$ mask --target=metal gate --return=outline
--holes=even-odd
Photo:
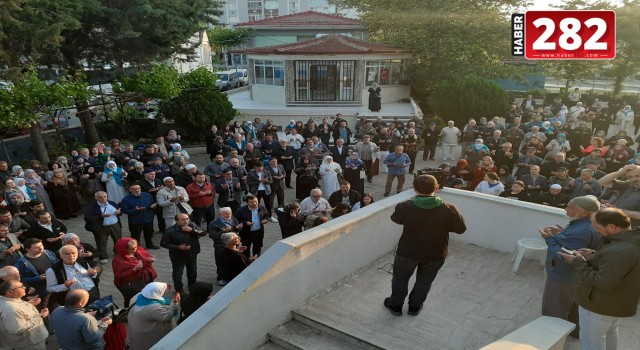
[[[295,77],[294,81],[296,101],[353,101],[354,97],[353,86],[355,61],[336,61],[312,60],[310,61],[294,61],[295,65]]]

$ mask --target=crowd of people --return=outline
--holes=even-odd
[[[625,122],[634,111],[628,106],[613,114],[600,107],[583,106],[579,100],[569,108],[556,99],[548,106],[536,106],[530,95],[520,104],[514,104],[503,117],[470,119],[461,131],[452,120],[440,129],[416,116],[409,121],[360,118],[352,129],[339,113],[334,119],[295,121],[281,127],[259,119],[225,126],[211,126],[205,141],[210,161],[201,171],[190,159],[175,130],[144,145],[123,144],[117,139],[76,150],[45,165],[31,160],[27,169],[0,161],[0,279],[0,313],[18,318],[16,327],[0,326],[0,347],[43,348],[47,333],[60,330],[58,322],[78,327],[78,332],[89,332],[95,336],[69,348],[97,348],[121,345],[122,327],[113,326],[109,317],[87,321],[77,314],[100,297],[101,267],[111,259],[115,285],[122,294],[129,312],[128,331],[140,341],[131,348],[148,348],[170,329],[173,317],[184,319],[210,296],[213,284],[196,280],[201,237],[208,236],[213,240],[218,286],[228,283],[261,255],[266,224],[278,223],[283,239],[376,202],[373,195],[365,192],[365,184],[381,173],[386,174],[384,196],[390,196],[394,182],[397,194],[403,190],[406,175],[416,175],[416,158],[423,149],[422,160],[435,160],[437,145],[441,145],[442,159],[456,162],[439,166],[446,172],[447,186],[567,209],[574,199],[593,195],[606,206],[621,208],[635,226],[640,219],[640,162],[640,155],[633,150],[633,125]],[[169,250],[175,294],[173,301],[163,297],[169,286],[157,280],[152,251],[162,247]],[[63,220],[83,216],[86,230],[94,236],[94,242],[81,242],[77,235],[68,231]],[[297,201],[285,202],[284,190],[294,188]],[[130,237],[123,237],[121,217],[127,215]],[[163,237],[154,243],[155,222]],[[614,127],[614,136],[606,137],[611,123]],[[187,286],[183,286],[183,271],[187,270]],[[113,252],[108,251],[109,239],[113,241]],[[178,304],[187,304],[178,315]],[[70,328],[59,333],[70,334]]]

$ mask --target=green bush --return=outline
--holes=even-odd
[[[437,115],[447,120],[453,120],[459,125],[464,125],[469,118],[474,118],[478,119],[482,117],[490,118],[503,115],[508,108],[510,102],[508,94],[496,84],[488,80],[476,77],[465,77],[444,81],[437,85],[430,99],[430,104]]]

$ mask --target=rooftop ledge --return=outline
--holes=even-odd
[[[403,349],[477,349],[498,339],[539,317],[544,278],[543,268],[535,261],[522,262],[518,276],[511,273],[511,253],[519,238],[538,237],[539,226],[568,223],[563,210],[466,191],[446,188],[439,192],[440,197],[458,206],[466,221],[468,229],[463,235],[452,234],[448,260],[435,281],[422,313],[416,317],[393,317],[382,305],[382,300],[389,295],[391,278],[390,269],[394,250],[401,232],[401,226],[394,224],[389,218],[396,204],[415,196],[412,190],[381,200],[356,212],[331,221],[321,226],[275,243],[259,259],[156,345],[152,349],[206,349],[255,349],[266,342],[268,332],[292,319],[292,311],[299,312],[312,308],[326,310],[326,316],[342,320],[351,319],[350,324],[358,326],[357,330],[378,348],[397,348],[401,343]],[[640,348],[640,316],[621,320],[620,343],[626,348]],[[565,349],[579,349],[578,341],[570,340]],[[418,339],[413,346],[402,340]]]

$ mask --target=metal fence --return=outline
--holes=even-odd
[[[294,81],[296,101],[354,101],[354,83],[355,61],[329,60],[310,60],[308,61],[295,61],[295,77]]]

